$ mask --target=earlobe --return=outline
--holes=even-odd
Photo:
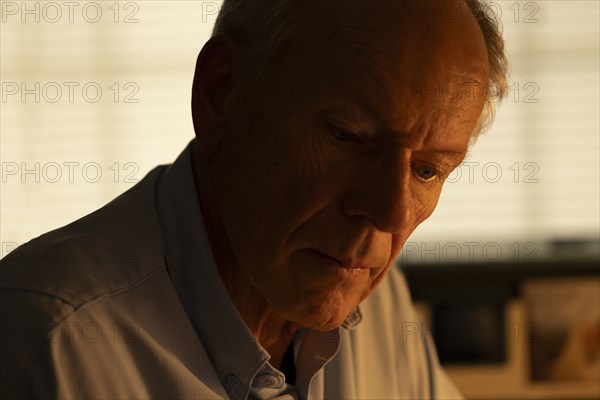
[[[205,44],[200,53],[197,60],[192,90],[192,114],[195,132],[198,139],[204,150],[210,154],[217,150],[223,132],[223,128],[228,112],[227,99],[235,85],[239,75],[240,51],[238,45],[228,36],[221,34],[214,36]]]

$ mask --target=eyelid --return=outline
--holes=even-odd
[[[328,129],[333,133],[335,138],[335,133],[346,133],[351,135],[355,138],[355,142],[363,143],[364,141],[364,133],[356,131],[335,125],[331,124],[328,124]],[[336,137],[336,139],[342,141],[342,140]]]
[[[418,162],[411,162],[411,171],[414,171],[417,179],[424,183],[428,183],[432,182],[436,180],[441,180],[444,176],[444,168],[440,166],[433,163],[420,161]],[[424,178],[417,173],[416,169],[421,167],[431,168],[434,171],[434,175],[429,178]]]
[[[380,131],[380,128],[370,116],[359,108],[353,107],[332,107],[325,110],[321,113],[321,118],[326,122],[349,130],[353,132],[368,134],[374,134]]]
[[[350,116],[345,117],[335,113],[323,115],[323,122],[327,125],[351,132],[361,136],[377,133],[369,126],[371,125],[365,123],[362,118]]]

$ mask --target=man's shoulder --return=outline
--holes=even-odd
[[[44,234],[15,249],[0,261],[0,291],[3,297],[34,307],[46,306],[55,310],[54,318],[61,318],[63,312],[77,308],[97,297],[115,292],[132,285],[154,271],[164,267],[164,244],[155,205],[155,186],[163,172],[164,167],[157,167],[136,185],[103,207],[80,219],[65,226]]]

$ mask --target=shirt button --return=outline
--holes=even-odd
[[[269,388],[278,389],[282,387],[284,383],[284,377],[278,374],[265,373],[257,375],[253,383],[253,387],[264,388]]]
[[[233,374],[228,374],[225,378],[225,382],[226,386],[233,387],[239,387],[240,385],[240,380]]]
[[[243,388],[241,382],[237,376],[231,373],[224,377],[225,388],[230,398],[230,399],[237,400],[246,399],[246,392]]]

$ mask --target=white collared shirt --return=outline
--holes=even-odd
[[[378,288],[346,320],[343,327],[327,332],[300,330],[294,338],[295,385],[286,384],[282,373],[268,363],[269,355],[252,335],[235,308],[219,278],[197,198],[192,170],[190,144],[171,166],[158,166],[134,187],[101,209],[71,224],[41,236],[22,246],[0,261],[0,312],[1,332],[0,384],[3,394],[43,398],[101,398],[288,399],[395,399],[460,398],[460,394],[442,371],[426,328],[416,316],[404,278],[397,269],[392,270]]]

